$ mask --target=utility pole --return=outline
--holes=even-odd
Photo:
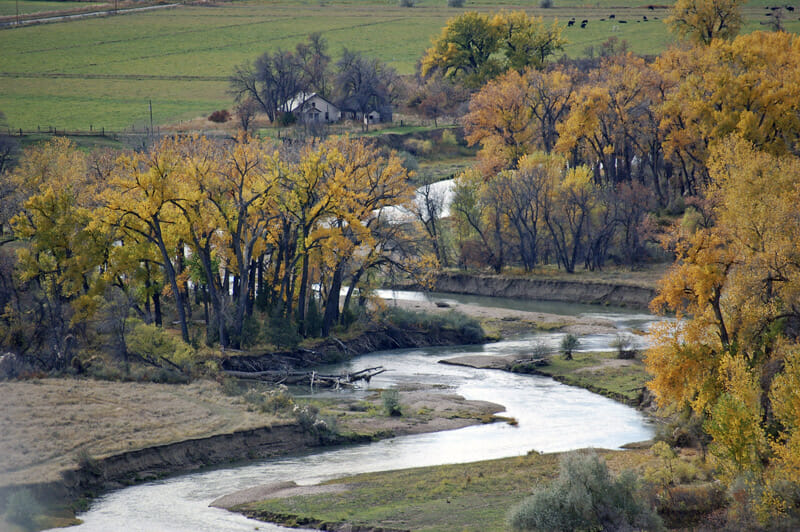
[[[149,104],[150,122],[150,134],[152,138],[154,136],[153,123],[153,121],[152,100],[149,100]]]

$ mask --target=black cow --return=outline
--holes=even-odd
[[[575,21],[573,20],[569,20],[567,24],[567,27],[571,27],[573,26]]]
[[[610,16],[609,14],[609,19],[613,19],[615,18],[615,14],[611,14]]]

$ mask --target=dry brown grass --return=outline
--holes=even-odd
[[[60,378],[0,383],[0,486],[58,480],[60,472],[76,466],[79,453],[97,458],[131,450],[188,439],[271,425],[278,418],[254,411],[249,411],[245,402],[238,398],[225,396],[215,382],[203,381],[187,385],[143,384]]]

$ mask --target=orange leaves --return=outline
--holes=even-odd
[[[712,145],[731,134],[736,134],[751,142],[759,149],[778,155],[795,152],[800,134],[800,47],[795,36],[781,32],[755,32],[730,41],[714,41],[710,46],[668,51],[656,63],[656,68],[672,86],[660,110],[662,133],[665,137],[664,148],[674,165],[707,181],[708,175],[704,166]]]
[[[470,100],[470,113],[464,118],[467,141],[472,145],[480,142],[483,148],[480,153],[482,169],[485,175],[492,175],[503,169],[515,167],[520,158],[530,151],[535,132],[531,111],[527,98],[526,85],[522,76],[515,71],[510,71],[498,80],[490,82]]]

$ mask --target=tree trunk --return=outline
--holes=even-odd
[[[322,337],[328,337],[331,327],[338,321],[340,313],[339,310],[339,305],[344,265],[343,262],[339,262],[334,272],[332,279],[331,284],[326,303],[322,326]]]

